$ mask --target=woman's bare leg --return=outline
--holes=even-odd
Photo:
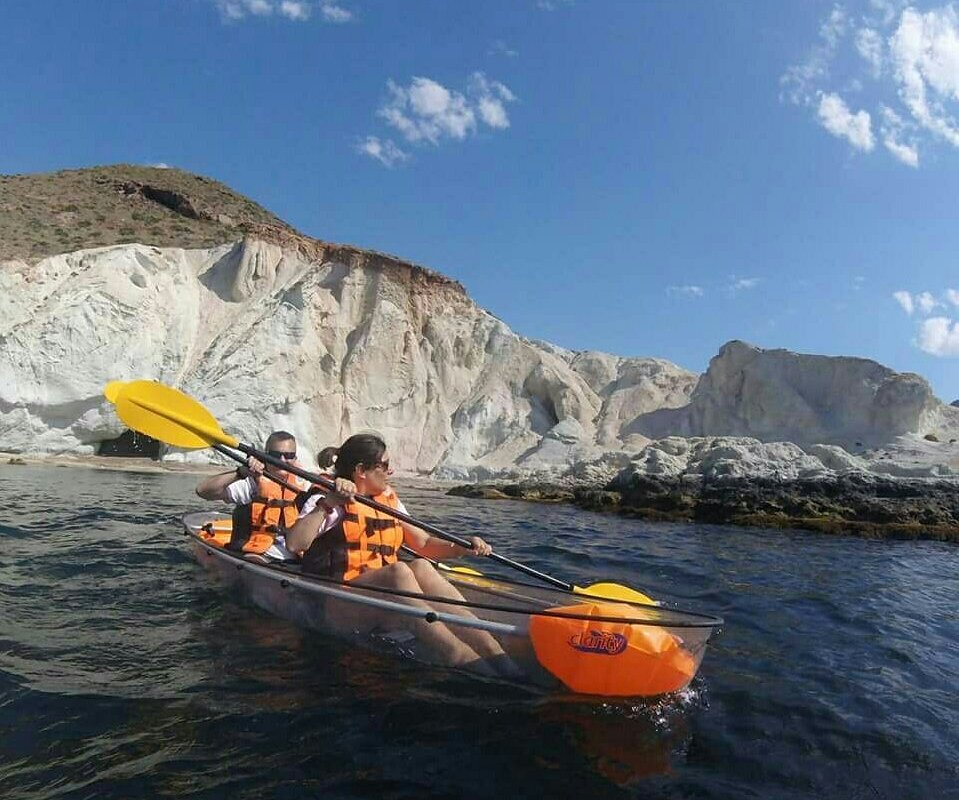
[[[389,623],[410,630],[435,653],[442,662],[451,666],[463,667],[489,674],[496,674],[483,663],[479,654],[441,622],[430,623],[423,620],[400,615],[394,615],[389,618]],[[402,562],[368,572],[351,581],[351,585],[386,588],[409,592],[422,593],[419,584],[409,566]],[[354,627],[366,633],[382,623],[389,612],[339,600],[334,607],[328,609],[328,615],[340,626]],[[399,602],[433,610],[427,602],[413,598],[394,598]]]
[[[523,676],[523,671],[505,652],[501,644],[488,631],[462,626],[453,626],[456,635],[481,656],[490,660],[491,664],[501,676],[514,679]],[[410,568],[423,593],[432,597],[439,597],[463,601],[464,597],[456,588],[425,559],[416,559],[410,563]],[[442,606],[442,609],[464,617],[477,618],[467,607],[455,605]]]

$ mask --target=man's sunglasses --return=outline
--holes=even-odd
[[[267,454],[272,457],[277,459],[294,460],[296,459],[296,452],[289,452],[274,450],[266,450]]]

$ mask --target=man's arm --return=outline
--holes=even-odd
[[[227,487],[234,482],[241,479],[239,470],[217,474],[204,479],[196,486],[196,494],[204,500],[228,500],[226,493]]]
[[[238,467],[235,471],[222,473],[206,478],[198,484],[195,491],[198,496],[206,500],[220,500],[228,502],[234,501],[227,493],[227,489],[232,483],[249,478],[259,479],[264,469],[263,463],[251,456],[245,465]]]

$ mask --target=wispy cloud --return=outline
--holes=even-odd
[[[948,288],[945,292],[945,296],[948,302],[957,307],[959,307],[959,290]]]
[[[667,287],[666,291],[668,295],[686,297],[702,297],[704,294],[704,289],[697,285],[686,284],[688,285],[672,286]]]
[[[734,293],[755,288],[760,282],[761,278],[751,277],[744,277],[730,276],[730,282],[728,286],[728,290]]]
[[[348,9],[333,2],[322,2],[320,5],[320,11],[323,18],[326,22],[337,24],[342,24],[350,22],[354,19],[354,13]]]
[[[348,9],[329,0],[324,0],[317,4],[304,0],[213,0],[225,21],[238,21],[250,17],[269,17],[275,13],[288,20],[296,22],[305,22],[311,18],[315,5],[319,8],[320,18],[326,23],[345,23],[354,19],[354,14]]]
[[[911,295],[908,291],[901,290],[893,293],[893,297],[900,306],[907,314],[912,315],[915,307]]]
[[[391,168],[409,159],[409,154],[400,149],[391,139],[382,140],[375,136],[368,136],[356,146],[358,152],[377,161],[387,168]]]
[[[296,0],[283,0],[278,7],[281,15],[293,21],[306,21],[311,16],[311,8],[308,2],[299,2]]]
[[[908,315],[916,311],[927,315],[939,308],[944,308],[947,301],[952,302],[954,295],[954,290],[948,288],[941,299],[937,298],[932,292],[926,291],[912,294],[904,290],[894,292],[893,297]]]
[[[514,58],[519,55],[518,51],[509,46],[504,40],[495,40],[490,46],[487,54],[491,56],[504,56],[510,58]]]
[[[572,6],[574,4],[574,0],[536,0],[536,8],[541,9],[539,10],[550,12],[558,10],[559,8]]]
[[[842,98],[835,94],[823,94],[820,99],[818,114],[819,119],[824,128],[837,137],[846,139],[856,149],[868,152],[872,150],[875,142],[871,128],[871,118],[868,112],[861,110],[855,113],[851,112]]]
[[[940,141],[959,149],[959,12],[953,3],[923,10],[901,0],[870,0],[860,14],[852,14],[837,4],[821,22],[817,39],[803,60],[787,69],[781,79],[783,99],[814,110],[821,125],[859,151],[872,152],[874,142],[871,121],[879,120],[878,136],[887,152],[901,163],[917,169],[920,163],[920,152]],[[872,107],[852,113],[834,87],[863,87]]]
[[[445,139],[463,140],[477,133],[481,126],[494,130],[502,130],[511,126],[506,105],[515,102],[517,98],[505,84],[490,79],[481,71],[472,74],[464,92],[449,89],[431,78],[416,76],[405,87],[388,80],[388,98],[376,112],[383,121],[401,135],[406,142],[416,145],[427,144],[438,145]],[[363,141],[384,144],[379,137],[369,136]],[[363,151],[384,163],[377,155]]]

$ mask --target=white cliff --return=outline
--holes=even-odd
[[[514,475],[602,482],[626,467],[658,474],[737,473],[796,475],[863,469],[896,474],[948,474],[959,466],[959,409],[940,403],[920,376],[901,374],[864,359],[800,355],[733,342],[724,346],[701,378],[664,360],[570,351],[521,337],[471,301],[459,283],[387,256],[283,234],[191,251],[132,244],[84,250],[28,263],[13,260],[0,264],[0,450],[29,453],[91,453],[124,430],[100,392],[107,381],[149,377],[181,388],[207,405],[228,431],[255,443],[276,427],[293,431],[307,454],[365,428],[380,431],[390,443],[394,463],[402,471],[459,479]]]
[[[638,418],[630,428],[653,439],[671,435],[751,437],[763,441],[789,441],[803,444],[832,443],[850,450],[881,445],[905,434],[932,435],[940,439],[955,438],[959,430],[959,412],[936,398],[927,382],[917,374],[896,372],[868,359],[797,354],[786,350],[765,350],[735,340],[723,346],[699,382],[686,406],[652,412]]]
[[[591,460],[647,439],[626,432],[636,417],[653,409],[686,403],[697,376],[663,360],[622,358],[598,353],[573,353],[517,336],[505,324],[474,304],[456,282],[388,257],[348,248],[251,238],[218,248],[190,250],[124,244],[55,256],[33,264],[10,260],[0,265],[0,450],[36,453],[89,453],[124,430],[100,394],[106,381],[150,378],[182,388],[208,406],[227,430],[245,440],[258,442],[274,427],[293,430],[307,453],[362,429],[379,430],[391,444],[394,463],[405,471],[460,477],[490,475],[517,464],[526,469],[565,470],[570,460]]]

